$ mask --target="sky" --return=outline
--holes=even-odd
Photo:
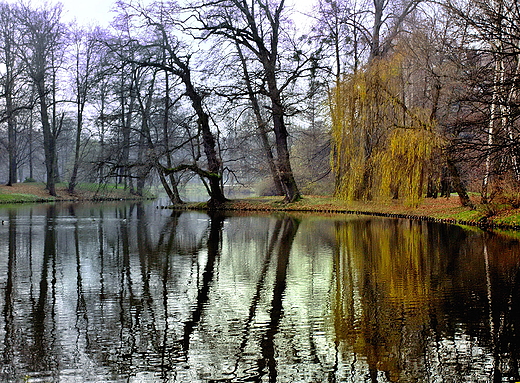
[[[108,26],[114,15],[111,11],[114,3],[113,1],[101,0],[60,0],[64,7],[64,11],[63,16],[66,21],[71,21],[75,19],[81,24],[85,25],[90,24],[98,24],[101,26]]]
[[[112,12],[116,0],[24,0],[31,4],[37,5],[47,3],[54,4],[60,1],[63,5],[63,12],[62,16],[64,21],[69,22],[75,20],[81,25],[99,25],[102,27],[108,27],[114,16],[114,12]],[[303,12],[307,12],[311,9],[311,5],[315,0],[289,0],[288,4],[295,4],[295,10]],[[6,0],[10,3],[15,3],[19,0]]]

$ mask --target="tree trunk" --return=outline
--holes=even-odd
[[[371,39],[370,44],[370,61],[377,57],[381,55],[380,46],[380,41],[381,27],[383,24],[383,12],[385,5],[385,0],[374,0],[374,21]]]
[[[168,168],[172,168],[172,160],[170,152],[169,143],[170,141],[168,128],[169,124],[170,96],[170,88],[169,75],[168,71],[164,71],[165,81],[164,112],[163,110],[163,138],[164,142],[166,159]],[[162,184],[170,200],[174,204],[183,204],[178,188],[179,181],[176,179],[175,174],[170,174],[168,177],[170,181],[169,184],[162,167],[156,167]]]
[[[2,21],[6,23],[0,30],[0,37],[2,38],[3,58],[5,67],[4,86],[5,110],[7,122],[8,140],[7,144],[8,156],[8,166],[9,166],[7,186],[11,186],[17,182],[17,147],[16,122],[14,112],[14,93],[16,77],[16,62],[13,47],[15,37],[12,30],[14,26],[10,17],[12,16],[9,9],[1,7],[2,17],[7,19]]]
[[[174,177],[171,173],[170,178],[170,184],[168,181],[161,167],[157,167],[157,171],[162,185],[170,200],[174,204],[182,204],[184,203],[181,198],[178,190],[177,183],[174,182]]]
[[[151,138],[149,125],[151,117],[151,110],[156,77],[156,72],[154,72],[150,81],[146,98],[146,102],[144,102],[139,91],[136,92],[141,114],[141,132],[138,147],[138,167],[137,174],[138,176],[136,184],[136,194],[143,197],[146,178],[153,167],[153,161],[146,153],[153,153],[154,147]]]
[[[268,2],[252,1],[250,5],[245,2],[234,0],[233,4],[238,8],[248,22],[246,29],[231,27],[235,43],[242,44],[252,50],[263,67],[265,83],[267,84],[267,95],[271,102],[271,109],[277,156],[277,166],[285,197],[283,201],[287,203],[296,201],[301,198],[293,173],[290,162],[290,154],[288,144],[288,134],[284,119],[285,112],[281,95],[281,90],[277,83],[277,73],[281,57],[278,53],[281,34],[281,17],[285,4],[283,0],[274,5]],[[268,24],[264,30],[264,21]],[[274,7],[274,12],[269,8]]]
[[[276,10],[274,16],[266,9],[270,20],[272,31],[270,46],[270,52],[264,45],[265,41],[261,37],[256,29],[254,31],[258,48],[258,57],[262,64],[265,74],[265,79],[267,84],[268,96],[271,102],[271,108],[277,155],[277,164],[280,178],[285,194],[284,203],[290,203],[299,200],[301,196],[291,167],[288,143],[288,133],[284,118],[285,112],[281,96],[281,92],[278,86],[276,74],[279,59],[278,50],[278,46],[280,34],[280,16],[283,6],[283,0]]]
[[[460,178],[460,174],[454,162],[451,158],[447,158],[447,166],[451,176],[452,180],[453,187],[457,193],[459,197],[462,206],[469,207],[473,209],[474,205],[471,201],[466,189],[462,183]]]
[[[83,114],[82,107],[78,104],[77,122],[75,143],[74,160],[72,172],[71,177],[69,182],[68,191],[69,194],[73,194],[77,183],[77,178],[79,166],[79,162],[81,145],[81,137]]]
[[[284,191],[279,170],[275,161],[270,144],[269,143],[267,131],[267,122],[263,119],[258,99],[252,87],[252,82],[247,69],[246,61],[241,48],[237,41],[235,43],[241,62],[248,94],[257,124],[257,129],[268,164],[271,174],[277,195],[284,195]]]
[[[38,78],[36,80],[36,89],[38,94],[40,107],[40,114],[43,131],[43,137],[46,169],[47,173],[47,179],[46,188],[51,196],[56,196],[56,187],[55,189],[56,179],[57,162],[56,153],[56,141],[54,136],[49,118],[48,109],[46,102],[46,88],[43,74]]]
[[[134,65],[130,74],[124,72],[124,66],[121,70],[120,75],[120,92],[121,120],[121,154],[118,171],[118,183],[123,184],[126,190],[130,186],[130,192],[133,192],[133,185],[131,182],[129,161],[130,163],[130,140],[132,124],[132,115],[135,106],[136,92],[136,86],[134,76],[135,71]],[[128,90],[129,94],[127,97],[125,94],[125,89],[126,83],[125,81],[129,76],[130,82]],[[128,108],[126,106],[128,101]]]
[[[28,138],[29,152],[29,178],[34,181],[34,175],[33,146],[33,111],[31,108],[29,119],[28,135],[29,139]],[[33,101],[33,100],[34,88],[31,94],[31,106]]]
[[[277,154],[279,175],[283,186],[285,196],[284,201],[288,203],[302,199],[294,177],[290,162],[290,156],[287,139],[288,139],[288,134],[284,119],[284,111],[279,91],[277,87],[275,75],[273,67],[266,68],[269,91],[269,96],[271,100],[271,104]]]
[[[503,68],[503,63],[501,59],[497,57],[495,65],[494,81],[492,99],[490,109],[490,115],[487,132],[486,131],[487,139],[487,148],[485,164],[485,172],[483,180],[482,203],[488,203],[489,187],[492,171],[492,148],[494,143],[495,127],[497,120],[497,115],[499,86],[500,86],[498,82],[500,77],[501,68]]]
[[[13,114],[13,110],[12,95],[6,85],[6,108],[7,118],[8,140],[9,173],[8,181],[7,186],[11,186],[17,182],[17,163],[16,146],[17,148],[16,122],[15,118]]]
[[[178,61],[182,72],[180,76],[186,88],[186,93],[192,102],[192,106],[196,113],[198,118],[198,123],[202,136],[204,152],[206,156],[208,168],[208,173],[207,178],[209,183],[210,205],[217,205],[226,201],[221,184],[221,162],[217,155],[215,139],[210,127],[208,114],[204,110],[201,96],[196,90],[191,81],[190,69],[184,64]]]
[[[138,160],[137,158],[138,166],[137,171],[136,192],[135,190],[136,195],[142,197],[144,194],[144,189],[147,177],[153,167],[153,163],[146,157],[145,153],[149,150],[154,150],[146,143],[147,135],[149,136],[148,128],[149,110],[148,110],[142,114],[142,124],[143,126],[138,145]]]

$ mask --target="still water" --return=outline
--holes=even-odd
[[[469,382],[519,382],[520,338],[520,242],[497,234],[441,224],[358,216],[214,215],[158,209],[152,204],[62,204],[0,208],[0,218],[6,222],[0,227],[0,382]]]

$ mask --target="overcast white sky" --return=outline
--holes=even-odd
[[[54,4],[60,1],[63,5],[63,14],[62,14],[64,21],[68,22],[76,19],[80,25],[92,24],[96,25],[98,24],[103,27],[108,25],[115,15],[111,11],[116,0],[30,0],[25,0],[32,4],[40,4],[47,3]],[[302,12],[308,12],[311,8],[311,4],[313,4],[315,0],[289,0],[287,4],[296,4],[295,9]],[[6,0],[10,3],[14,3],[18,0]]]
[[[76,19],[79,24],[98,24],[102,26],[108,26],[114,15],[111,11],[114,3],[113,1],[101,0],[60,0],[64,7],[64,12],[63,16],[65,20],[69,21]]]

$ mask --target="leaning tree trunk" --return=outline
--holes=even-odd
[[[163,169],[157,166],[157,171],[162,185],[170,200],[174,204],[184,204],[180,196],[176,182],[174,182],[174,175],[170,175],[170,182],[169,184]]]
[[[294,202],[302,198],[291,167],[288,143],[288,131],[284,120],[285,112],[281,95],[281,91],[278,85],[276,76],[279,58],[278,53],[278,44],[280,21],[279,19],[281,8],[278,8],[274,18],[272,18],[271,24],[273,31],[272,41],[270,42],[271,52],[266,48],[261,40],[257,40],[259,49],[258,56],[263,66],[267,85],[268,95],[271,102],[271,109],[273,121],[273,128],[275,136],[275,142],[277,154],[277,165],[285,196],[284,201],[286,203]]]
[[[447,166],[451,176],[453,186],[459,197],[462,206],[471,207],[469,208],[474,208],[474,204],[472,203],[468,194],[460,178],[460,174],[454,162],[451,158],[447,158]]]
[[[192,102],[192,106],[196,113],[198,118],[198,123],[202,136],[203,146],[207,161],[208,169],[206,173],[206,177],[209,183],[210,205],[217,205],[226,201],[221,183],[221,162],[217,155],[215,137],[211,131],[208,114],[204,111],[202,98],[195,88],[191,81],[190,70],[186,65],[178,60],[177,64],[181,69],[180,77],[186,88],[186,93]]]
[[[172,158],[170,153],[169,142],[170,141],[168,128],[169,124],[170,96],[169,73],[168,71],[164,71],[165,81],[164,111],[163,114],[163,136],[167,166],[168,168],[172,168]],[[181,197],[178,188],[179,181],[173,173],[167,177],[161,167],[156,167],[162,184],[170,200],[174,204],[183,204],[184,202]],[[170,182],[168,184],[168,177]]]
[[[246,61],[239,43],[235,43],[241,63],[248,94],[254,114],[256,119],[258,132],[271,174],[277,195],[284,195],[284,190],[280,176],[279,170],[275,161],[272,150],[268,137],[266,126],[268,125],[262,116],[259,102],[257,96],[253,90],[252,83],[247,67]]]

